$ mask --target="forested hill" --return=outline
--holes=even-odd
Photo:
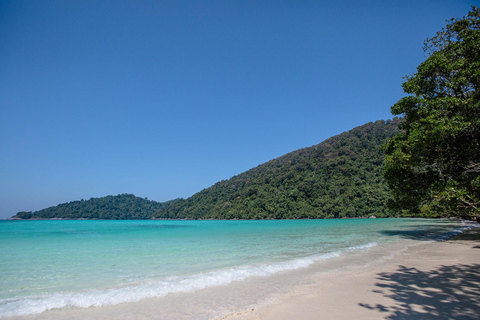
[[[126,194],[69,202],[34,212],[18,212],[13,219],[148,219],[152,218],[181,219],[269,219],[365,217],[372,215],[379,217],[388,216],[386,202],[391,196],[383,175],[383,165],[384,155],[381,146],[398,131],[398,119],[369,123],[328,139],[317,145],[292,152],[207,188],[187,199],[179,199],[161,203]]]
[[[398,119],[369,123],[328,139],[317,145],[295,151],[261,165],[228,180],[222,181],[184,200],[179,200],[168,204],[156,212],[154,217],[172,219],[262,219],[363,217],[374,215],[379,217],[388,216],[386,202],[390,197],[389,190],[382,174],[384,154],[381,146],[398,131]]]
[[[116,196],[109,196],[98,198],[92,198],[88,200],[73,201],[44,209],[34,212],[19,212],[12,218],[27,219],[150,219],[154,213],[168,203],[161,203],[134,196],[131,194],[121,194]]]

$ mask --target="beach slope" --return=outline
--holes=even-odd
[[[370,266],[367,270],[363,269],[342,271],[320,275],[315,289],[307,293],[292,294],[281,299],[275,304],[259,309],[230,315],[224,319],[260,319],[264,320],[309,319],[478,319],[478,310],[480,310],[480,229],[475,228],[447,241],[422,243],[411,247],[392,258]]]

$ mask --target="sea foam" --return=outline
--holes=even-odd
[[[145,299],[165,296],[170,293],[192,292],[211,287],[227,285],[233,282],[245,280],[250,277],[260,277],[269,276],[280,272],[305,268],[319,261],[337,257],[349,251],[358,250],[365,250],[377,246],[376,241],[362,245],[354,246],[341,250],[270,264],[248,265],[202,273],[184,277],[170,277],[159,280],[141,282],[126,286],[77,292],[70,292],[5,299],[0,301],[0,317],[22,316],[41,313],[48,310],[74,307],[85,308],[106,306],[129,302],[137,302]]]

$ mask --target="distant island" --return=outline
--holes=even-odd
[[[170,202],[164,202],[162,203],[135,196],[131,194],[121,194],[116,196],[109,196],[97,198],[92,198],[88,200],[79,200],[61,204],[33,212],[19,212],[11,219],[125,219],[150,219],[155,212]]]
[[[384,154],[382,150],[383,145],[398,132],[399,118],[391,120],[371,122],[330,138],[317,145],[297,150],[263,164],[227,180],[221,181],[187,199],[178,199],[161,203],[126,194],[68,202],[56,206],[33,212],[19,212],[11,219],[210,219],[292,219],[315,218],[349,218],[374,216],[381,217],[391,216],[386,204],[391,197],[389,189],[383,177]]]

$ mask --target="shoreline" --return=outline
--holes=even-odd
[[[435,220],[456,221],[468,223],[477,223],[477,221],[465,219],[457,217],[417,217],[387,216],[383,217],[369,216],[349,217],[335,218],[324,218],[312,219],[308,218],[300,219],[289,218],[275,219],[271,218],[263,219],[216,219],[212,218],[206,219],[198,219],[186,218],[180,219],[158,218],[132,219],[102,219],[80,218],[39,218],[23,219],[13,216],[9,218],[0,219],[2,221],[56,221],[60,220],[65,221],[136,221],[156,221],[154,220],[163,221],[260,221],[305,220],[346,220],[369,219],[420,219]]]
[[[324,319],[388,319],[388,313],[392,306],[392,299],[376,292],[385,289],[376,285],[378,277],[383,273],[406,273],[406,269],[400,266],[423,272],[432,272],[444,266],[452,267],[452,263],[464,265],[475,265],[475,271],[480,269],[480,227],[477,223],[453,230],[452,234],[457,234],[451,240],[436,242],[427,239],[419,240],[415,233],[404,233],[403,238],[391,242],[387,241],[373,242],[330,252],[331,254],[305,266],[296,267],[291,270],[275,271],[270,275],[251,275],[240,281],[228,281],[227,285],[207,283],[216,279],[209,277],[196,279],[206,283],[205,288],[174,290],[167,294],[145,299],[141,298],[152,289],[148,285],[136,292],[129,291],[134,300],[111,304],[104,298],[114,299],[117,295],[127,293],[120,286],[118,290],[107,289],[104,293],[97,290],[91,293],[102,298],[107,304],[101,302],[90,305],[70,302],[70,305],[79,305],[71,308],[55,307],[52,303],[57,303],[58,295],[44,302],[51,305],[48,311],[5,319],[83,319],[176,319],[229,320],[236,319],[318,319],[320,314],[325,315]],[[91,299],[87,291],[78,293],[82,298]],[[476,300],[475,308],[480,306],[477,295]],[[480,279],[478,283],[474,290],[480,289]],[[63,297],[67,299],[72,298],[71,294]],[[279,268],[274,264],[266,267]],[[459,290],[452,285],[451,290]],[[226,276],[221,273],[214,276]],[[456,318],[449,315],[444,318]],[[425,319],[424,314],[420,318]],[[458,234],[463,229],[463,233]]]
[[[230,320],[347,319],[477,319],[480,308],[480,238],[480,228],[476,227],[445,241],[436,241],[415,244],[385,261],[376,262],[365,268],[336,271],[318,275],[316,283],[308,288],[294,288],[290,294],[285,295],[273,304],[229,314],[217,319]]]

